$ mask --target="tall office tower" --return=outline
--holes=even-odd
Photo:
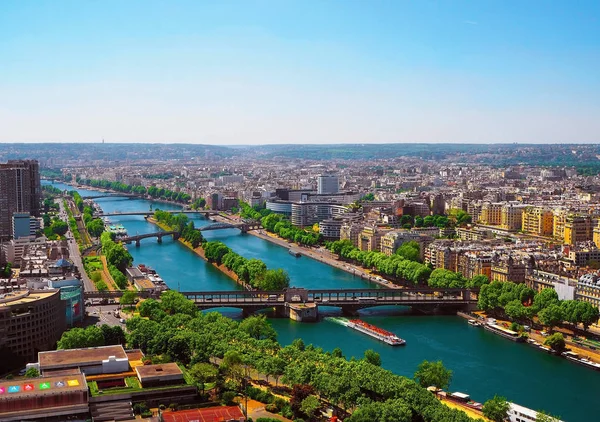
[[[0,163],[0,239],[6,239],[10,238],[12,234],[13,224],[12,217],[14,212],[27,212],[36,217],[40,215],[41,207],[41,187],[38,161],[33,160],[10,160],[6,163]]]
[[[337,175],[331,175],[326,174],[324,175],[319,175],[317,181],[317,194],[334,194],[338,193],[339,189],[339,181]]]

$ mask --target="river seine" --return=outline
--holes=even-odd
[[[540,352],[524,344],[516,344],[479,328],[469,326],[464,319],[453,316],[412,316],[399,306],[385,309],[374,308],[360,312],[362,319],[395,333],[407,341],[406,347],[391,347],[345,327],[326,320],[319,323],[299,323],[285,319],[270,319],[280,342],[285,345],[298,338],[327,350],[341,348],[346,357],[361,357],[366,349],[373,349],[382,355],[382,366],[398,374],[411,377],[421,360],[442,360],[445,366],[454,372],[450,390],[469,393],[474,400],[483,402],[497,394],[529,408],[551,412],[568,422],[588,422],[600,420],[600,373],[579,366],[560,358]],[[283,268],[289,273],[292,285],[310,288],[364,288],[373,286],[363,280],[307,257],[295,258],[283,248],[251,235],[242,235],[237,229],[206,232],[206,238],[223,242],[238,253],[248,258],[260,258],[271,268]],[[240,289],[235,283],[178,242],[166,237],[160,245],[153,239],[144,239],[140,247],[128,246],[136,264],[142,263],[153,267],[171,288],[182,291],[227,290]],[[102,198],[96,200],[105,212],[146,211],[151,207],[167,210],[180,209],[175,205],[135,199]],[[111,217],[111,221],[122,224],[131,235],[157,231],[157,227],[147,222],[140,216]],[[335,308],[321,308],[320,313],[324,315],[340,315]],[[198,227],[210,223],[199,215],[192,218]],[[82,196],[100,193],[89,189],[77,189]],[[235,310],[223,310],[226,315],[236,318],[241,314]],[[70,190],[74,188],[55,182],[54,187]]]

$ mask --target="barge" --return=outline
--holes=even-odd
[[[382,329],[373,325],[357,319],[353,319],[346,322],[346,326],[392,346],[398,346],[405,345],[406,341],[402,339],[393,333]]]
[[[525,338],[518,333],[514,331],[510,330],[498,325],[494,322],[487,322],[483,324],[484,329],[508,339],[512,341],[519,342],[524,342]]]

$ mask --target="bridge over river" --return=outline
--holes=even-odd
[[[476,305],[477,300],[470,289],[436,289],[422,288],[400,289],[317,289],[309,290],[301,288],[289,288],[281,291],[224,291],[180,292],[187,298],[193,301],[199,309],[228,308],[237,308],[248,314],[267,308],[274,308],[278,316],[285,316],[302,321],[313,321],[317,319],[319,306],[331,306],[341,308],[344,313],[350,315],[355,315],[360,309],[378,306],[388,306],[392,305],[409,306],[424,313],[451,312],[468,309]],[[109,298],[120,297],[122,292],[105,292],[85,292],[85,298]],[[152,297],[150,292],[139,292],[141,297]]]

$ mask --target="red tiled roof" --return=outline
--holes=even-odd
[[[220,422],[232,420],[243,420],[244,415],[238,406],[222,406],[220,407],[214,407],[171,412],[162,412],[163,422]]]

